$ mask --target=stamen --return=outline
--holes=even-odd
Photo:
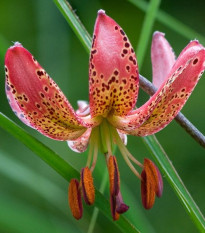
[[[127,152],[128,157],[137,165],[141,167],[142,168],[143,168],[143,164],[138,161],[127,149],[126,146],[125,148]]]
[[[94,152],[92,164],[90,169],[92,173],[94,169],[97,161],[98,151],[98,142],[96,142],[96,144],[94,146]]]
[[[108,162],[107,166],[108,165],[109,176],[110,184],[110,191],[111,195],[117,196],[119,192],[120,186],[120,180],[118,167],[117,162],[115,156],[109,156]]]
[[[83,211],[83,209],[81,197],[81,192],[79,188],[79,183],[77,179],[71,179],[68,190],[68,199],[70,208],[72,213],[75,219],[76,218],[78,220],[82,217]]]
[[[122,197],[121,193],[120,191],[116,197],[116,212],[120,214],[125,213],[129,208],[129,206],[124,203]]]
[[[94,187],[92,173],[88,167],[86,167],[81,170],[81,185],[82,189],[83,197],[86,203],[86,204],[91,205],[94,203],[95,199],[95,189]]]
[[[88,156],[86,166],[89,167],[90,167],[91,162],[92,158],[94,144],[92,142],[91,144],[91,139],[90,139],[90,143]]]
[[[90,145],[88,157],[86,165],[88,167],[92,166],[91,167],[91,171],[92,173],[94,169],[97,161],[98,150],[99,144],[99,127],[97,127],[93,129],[90,137]],[[91,166],[91,162],[92,160],[92,165]],[[93,162],[92,159],[92,157],[93,158]]]
[[[132,171],[140,180],[142,179],[140,174],[139,173],[132,164],[129,159],[129,157],[127,153],[128,153],[128,151],[124,145],[119,135],[116,130],[117,129],[114,129],[110,124],[110,127],[112,131],[113,135],[115,138],[117,144],[125,161]]]

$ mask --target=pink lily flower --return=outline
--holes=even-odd
[[[18,117],[26,124],[46,136],[56,140],[67,141],[70,148],[77,152],[84,152],[89,144],[88,160],[85,168],[81,170],[80,182],[76,179],[72,179],[69,186],[69,203],[73,216],[77,219],[81,219],[83,211],[81,197],[82,195],[86,204],[94,204],[95,196],[92,174],[96,163],[99,150],[105,154],[110,180],[110,199],[112,216],[115,221],[129,208],[123,201],[120,189],[120,177],[116,157],[112,154],[113,144],[117,145],[125,161],[134,173],[141,181],[141,192],[143,206],[147,209],[152,207],[156,197],[162,196],[163,185],[162,178],[158,169],[150,159],[145,159],[143,165],[126,149],[126,135],[147,136],[158,132],[171,122],[181,109],[192,92],[205,68],[205,48],[197,41],[191,41],[182,51],[176,60],[172,49],[162,33],[156,32],[153,37],[151,54],[153,70],[153,83],[159,90],[142,106],[136,109],[139,85],[139,76],[137,62],[134,51],[126,35],[122,29],[114,20],[107,16],[103,10],[99,10],[95,25],[89,67],[89,104],[83,100],[78,102],[79,109],[75,111],[57,85],[27,50],[18,42],[8,49],[5,59],[6,87],[6,93],[11,107]],[[141,175],[136,169],[133,163],[142,169]]]

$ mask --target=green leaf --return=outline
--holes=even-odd
[[[193,39],[197,38],[201,43],[205,44],[205,37],[203,36],[202,36],[191,28],[186,25],[180,21],[171,16],[165,12],[161,10],[160,9],[156,15],[156,19],[163,24],[174,31],[188,39]],[[130,2],[134,5],[142,10],[142,11],[147,12],[149,5],[150,4],[145,1],[141,0],[127,0]]]
[[[78,178],[80,176],[79,172],[75,169],[58,155],[53,151],[42,143],[29,134],[24,130],[5,116],[1,113],[0,114],[0,127],[2,128],[24,144],[44,161],[58,173],[68,181],[74,177]],[[109,203],[101,193],[97,190],[96,191],[96,197],[95,206],[96,206],[111,220],[110,208]],[[114,222],[114,223],[122,232],[131,233],[135,233],[140,232],[123,216],[121,216],[119,220]]]
[[[143,23],[142,28],[140,35],[139,42],[137,48],[137,59],[139,67],[141,67],[142,66],[145,54],[152,31],[152,29],[157,12],[160,5],[161,0],[151,0],[149,6],[147,9]]]
[[[150,136],[144,137],[142,139],[147,147],[148,147],[151,153],[157,162],[160,168],[166,176],[166,178],[177,195],[182,204],[199,230],[204,233],[205,231],[205,221],[204,217],[183,183],[177,172],[168,157],[164,150],[157,139],[155,135],[154,136]]]

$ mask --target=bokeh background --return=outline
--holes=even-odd
[[[4,88],[4,75],[3,68],[6,49],[16,41],[21,42],[35,57],[60,87],[75,109],[77,100],[88,100],[88,60],[89,56],[53,2],[49,0],[12,0],[8,1],[0,0],[0,111],[25,129],[59,154],[67,161],[79,170],[86,164],[87,153],[77,154],[71,151],[67,146],[66,142],[57,142],[43,136],[21,123],[11,110],[6,99]],[[68,183],[26,147],[0,128],[0,233],[44,233],[87,232],[93,210],[93,207],[85,207],[83,220],[77,221],[72,218],[67,202],[67,191]],[[130,210],[125,214],[143,233],[179,233],[183,232],[190,233],[198,232],[173,191],[164,177],[164,193],[162,198],[156,201],[154,209],[147,211],[142,208],[140,193],[140,182],[131,172],[117,150],[116,155],[118,159],[121,174],[122,192],[125,202],[130,206]],[[174,120],[170,125],[156,135],[191,194],[203,213],[205,213],[205,156],[204,149],[197,144]],[[134,48],[137,47],[145,13],[127,0],[73,0],[69,2],[91,35],[93,31],[97,10],[102,8],[121,25],[128,36]],[[171,1],[165,0],[161,1],[160,10],[165,12],[205,37],[205,29],[204,25],[205,19],[205,4],[203,0],[199,1]],[[205,77],[203,77],[182,111],[192,123],[205,133],[205,126],[204,122],[205,116]],[[178,55],[191,39],[195,39],[196,36],[188,39],[156,20],[153,27],[153,31],[158,30],[166,33],[166,37]],[[144,157],[152,157],[139,137],[130,137],[128,139],[128,149],[142,162]],[[99,213],[94,232],[98,233],[105,232],[119,232],[112,220]],[[144,61],[139,72],[150,80],[152,75],[150,57],[150,38]],[[100,186],[105,169],[104,157],[100,154],[94,174],[96,187]],[[141,91],[137,106],[142,105],[149,97]],[[105,196],[109,197],[107,185]]]

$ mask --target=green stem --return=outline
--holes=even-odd
[[[151,153],[156,160],[160,168],[166,176],[165,176],[168,181],[173,189],[176,193],[183,205],[189,215],[201,233],[205,233],[205,219],[200,210],[196,204],[188,191],[185,186],[183,182],[179,176],[173,165],[169,159],[166,153],[160,144],[155,135],[152,136],[142,137],[142,139],[145,144],[149,149]]]
[[[151,36],[152,29],[155,19],[157,13],[161,0],[151,0],[147,9],[143,23],[142,29],[140,35],[139,42],[137,48],[137,57],[139,68],[141,68],[147,48],[150,36]]]
[[[38,140],[33,137],[24,130],[17,125],[1,113],[0,114],[0,127],[9,133],[17,139],[24,144],[32,151],[37,155],[51,167],[59,174],[68,181],[74,177],[80,178],[79,177],[80,175],[78,171],[75,169],[58,155],[53,151]],[[109,203],[101,193],[97,190],[96,191],[96,197],[95,206],[98,207],[110,220],[110,210]],[[120,220],[115,222],[116,226],[123,232],[130,233],[135,233],[139,232],[136,228],[132,226],[128,220],[123,216],[121,216]]]
[[[190,39],[194,39],[197,38],[201,43],[205,44],[205,37],[203,36],[202,36],[191,28],[186,25],[165,12],[161,10],[159,10],[156,16],[156,19],[161,23],[168,27],[179,34],[190,40]],[[141,0],[127,0],[130,2],[134,5],[142,10],[142,11],[147,12],[149,5],[150,4],[145,1]]]

